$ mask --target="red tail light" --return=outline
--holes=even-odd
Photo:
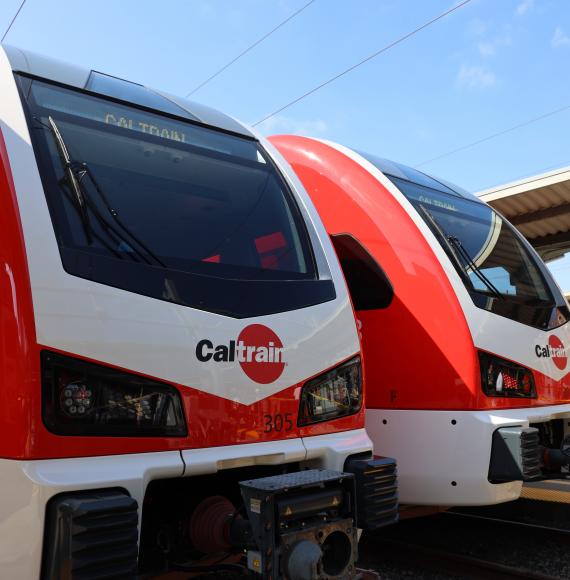
[[[506,360],[483,352],[479,352],[482,386],[484,393],[489,396],[498,397],[537,398],[535,383],[531,370]]]

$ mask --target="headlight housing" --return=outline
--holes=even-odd
[[[43,404],[43,420],[48,430],[59,435],[94,436],[125,436],[184,437],[187,433],[179,392],[172,386],[122,371],[45,351],[41,353]]]
[[[307,382],[302,388],[298,424],[300,426],[330,420],[354,414],[360,410],[362,403],[362,376],[360,356],[356,356],[348,361]]]
[[[529,398],[536,398],[537,396],[533,374],[531,370],[496,356],[491,355],[483,352],[479,352],[482,386],[484,392],[487,396],[500,397]]]

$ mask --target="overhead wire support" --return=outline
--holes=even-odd
[[[12,27],[17,18],[20,13],[26,2],[26,0],[23,0],[19,8],[8,26],[1,39],[0,40],[0,44],[4,42],[5,39]]]
[[[556,109],[532,118],[508,128],[494,133],[485,137],[446,152],[426,160],[413,166],[417,168],[449,156],[480,144],[521,128],[570,109],[570,105],[566,105]]]
[[[294,12],[284,20],[271,30],[249,46],[234,58],[223,66],[188,93],[187,92],[186,99],[202,88],[228,68],[245,55],[294,18],[316,1],[314,0],[310,0],[295,12]]]
[[[362,65],[394,47],[457,10],[468,4],[472,0],[464,0],[454,6],[411,31],[393,41],[360,61],[337,74],[284,105],[253,124],[254,127],[264,122],[326,86]]]

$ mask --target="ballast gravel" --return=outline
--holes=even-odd
[[[361,541],[359,567],[377,570],[383,579],[408,578],[447,580],[466,577],[464,573],[457,575],[456,567],[452,562],[442,570],[440,558],[435,567],[428,554],[422,554],[414,546],[475,558],[555,578],[570,578],[570,535],[555,531],[545,530],[527,526],[484,520],[449,514],[440,514],[436,516],[411,519],[369,535],[364,535]],[[491,572],[484,577],[493,577]]]

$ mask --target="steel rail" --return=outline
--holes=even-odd
[[[487,580],[497,580],[521,578],[532,580],[560,580],[561,577],[536,572],[528,568],[513,566],[480,558],[438,548],[433,548],[422,544],[389,538],[382,538],[376,537],[376,542],[387,546],[393,549],[398,549],[405,553],[407,565],[412,561],[416,567],[431,567],[435,564],[452,562],[458,570],[452,566],[438,567],[443,575],[447,573],[451,575],[460,572],[462,578],[467,578],[466,573],[475,578],[483,577]],[[480,575],[484,572],[484,576]]]
[[[455,518],[465,518],[502,523],[514,526],[526,527],[543,530],[549,532],[553,532],[565,535],[570,535],[570,528],[564,528],[537,523],[529,521],[523,521],[488,515],[483,515],[449,511],[442,514],[446,517],[452,516]]]

